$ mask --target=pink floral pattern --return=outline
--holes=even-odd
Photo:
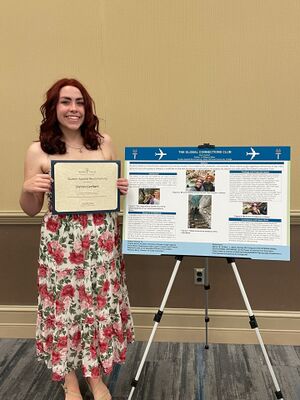
[[[63,380],[66,373],[78,368],[82,369],[84,376],[96,377],[103,373],[107,374],[111,372],[115,363],[124,363],[126,354],[127,344],[134,340],[134,335],[125,277],[124,263],[120,251],[120,237],[116,213],[77,215],[53,215],[49,212],[44,216],[41,233],[38,279],[38,314],[37,318],[36,347],[38,359],[45,361],[48,368],[52,369],[52,380]]]

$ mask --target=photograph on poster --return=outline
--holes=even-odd
[[[243,209],[242,213],[244,214],[261,215],[267,215],[267,202],[243,202]]]
[[[200,195],[189,195],[188,222],[188,228],[193,229],[211,229],[211,197],[213,196],[207,195]]]
[[[159,205],[160,203],[160,189],[158,188],[151,189],[147,188],[139,188],[139,193],[138,204],[142,204]]]
[[[186,185],[187,191],[215,191],[215,171],[213,170],[206,170],[192,169],[194,170],[189,169],[187,170],[186,171]]]

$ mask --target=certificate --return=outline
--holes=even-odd
[[[119,193],[117,189],[116,182],[120,173],[120,161],[85,161],[69,160],[65,161],[55,160],[51,160],[51,175],[53,179],[52,196],[52,214],[66,213],[70,214],[75,213],[94,213],[119,210]]]

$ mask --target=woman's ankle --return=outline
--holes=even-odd
[[[98,383],[102,384],[104,383],[101,376],[99,376],[95,378],[91,377],[87,377],[86,379],[88,383],[91,388],[94,388],[100,384]]]
[[[72,371],[66,375],[65,378],[64,386],[69,390],[75,392],[80,392],[79,385],[79,383],[77,377],[75,373],[75,371]]]

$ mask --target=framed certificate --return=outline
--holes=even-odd
[[[116,182],[120,175],[120,161],[110,161],[100,160],[94,161],[62,160],[51,160],[51,175],[53,179],[52,190],[52,214],[94,213],[112,211],[119,211],[120,203],[120,197]]]

